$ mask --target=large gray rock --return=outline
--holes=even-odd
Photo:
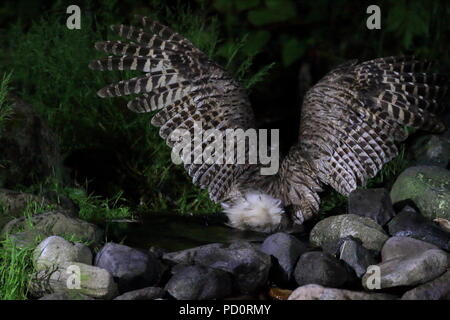
[[[321,247],[323,245],[328,242],[336,242],[340,239],[349,236],[359,239],[362,241],[364,247],[373,250],[380,251],[384,243],[388,238],[380,225],[379,225],[372,219],[351,214],[346,214],[329,217],[322,220],[315,225],[310,234],[310,241],[312,245]]]
[[[389,233],[393,236],[407,236],[431,243],[445,250],[450,251],[450,233],[433,222],[424,217],[413,208],[409,206],[405,206],[400,213],[391,220],[388,224]]]
[[[176,272],[167,283],[165,289],[169,293],[178,300],[195,300],[218,299],[231,295],[232,291],[232,278],[228,273],[220,270],[202,266],[194,266],[196,265],[177,268]]]
[[[261,246],[261,251],[276,258],[276,263],[273,268],[274,277],[282,282],[289,282],[292,278],[293,272],[298,259],[307,249],[307,245],[303,243],[292,235],[280,232],[272,235],[267,238],[266,239]]]
[[[360,240],[352,238],[347,238],[343,240],[339,250],[339,258],[345,262],[353,269],[357,277],[361,278],[366,272],[368,267],[378,262],[375,255],[374,251],[365,248],[362,244]]]
[[[107,270],[93,266],[77,262],[64,262],[58,266],[35,273],[32,277],[29,288],[31,295],[39,297],[52,293],[66,293],[70,295],[77,294],[85,295],[93,298],[102,299],[111,299],[118,295],[117,286],[112,276]]]
[[[38,299],[40,300],[94,300],[93,298],[79,293],[71,293],[62,292],[58,293],[54,293],[45,295],[42,297]]]
[[[17,239],[18,245],[25,246],[32,244],[37,237],[45,238],[54,235],[64,237],[70,237],[84,243],[92,244],[100,242],[104,233],[95,225],[74,217],[68,211],[50,211],[34,215],[30,218],[23,217],[14,219],[5,225],[0,235],[0,238],[4,238],[8,234],[13,239]]]
[[[161,288],[157,287],[146,287],[148,288],[144,288],[128,292],[125,293],[115,298],[114,300],[150,300],[159,299],[163,297],[165,293],[165,290]]]
[[[62,181],[62,159],[57,139],[43,120],[30,105],[18,98],[14,98],[15,102],[12,106],[12,114],[10,119],[6,121],[0,136],[0,162],[3,168],[0,171],[0,187],[8,188],[12,188],[17,185],[30,185],[44,181],[50,178],[58,181]]]
[[[343,263],[327,253],[321,252],[307,252],[301,256],[296,266],[294,273],[295,279],[298,285],[315,284],[332,287],[337,287],[341,286],[350,280],[353,280],[351,276]]]
[[[441,218],[450,220],[450,171],[444,168],[433,166],[418,166],[411,167],[402,172],[395,182],[390,193],[393,204],[408,199],[413,201],[423,215],[430,219]]]
[[[166,253],[165,252],[162,256],[163,261],[173,265],[180,264],[194,264],[195,260],[195,256],[200,253],[203,255],[213,253],[217,250],[221,249],[226,248],[226,245],[221,243],[213,243],[209,244],[184,250]]]
[[[271,260],[270,256],[258,250],[255,245],[247,242],[236,242],[229,245],[215,243],[181,251],[169,253],[163,255],[163,260],[173,264],[196,264],[222,270],[232,274],[239,292],[245,294],[254,292],[267,282],[268,277],[271,266]]]
[[[395,214],[388,190],[383,188],[378,188],[376,189],[357,189],[350,194],[348,200],[348,213],[370,218],[382,226],[388,222]]]
[[[450,159],[450,129],[445,134],[439,135],[428,135],[420,137],[412,144],[408,151],[408,156],[412,161],[414,165],[418,165],[437,166],[445,168],[448,166]]]
[[[42,241],[35,249],[33,253],[33,260],[35,269],[39,271],[51,268],[56,265],[56,266],[68,261],[78,262],[90,265],[92,262],[93,257],[89,248],[83,244],[77,243],[73,244],[61,237],[57,236],[51,236]]]
[[[324,287],[316,284],[308,284],[300,287],[293,291],[287,300],[391,300],[396,299],[396,297],[388,294],[360,292],[341,289],[329,288]]]
[[[448,258],[447,253],[439,249],[434,248],[429,244],[418,240],[405,237],[399,237],[388,240],[382,250],[382,262],[377,265],[379,272],[379,281],[380,289],[402,286],[413,286],[430,281],[438,277],[446,271],[448,263]],[[367,273],[362,280],[363,286],[367,288],[373,273]]]
[[[450,271],[447,271],[442,275],[432,281],[428,282],[408,291],[402,296],[401,300],[450,300]]]
[[[382,261],[385,261],[409,256],[432,249],[440,249],[436,245],[416,239],[409,237],[395,237],[395,236],[388,239],[385,243],[382,249],[381,254]]]
[[[159,281],[161,268],[159,261],[153,255],[143,251],[126,246],[114,243],[107,243],[97,254],[95,260],[95,266],[108,270],[116,279],[121,293],[143,288],[155,285]]]
[[[253,293],[266,284],[271,266],[271,260],[270,256],[258,250],[252,244],[245,242],[236,242],[225,248],[219,248],[211,252],[203,251],[198,251],[194,258],[194,263],[225,271],[232,274],[237,288],[240,293],[245,294]]]

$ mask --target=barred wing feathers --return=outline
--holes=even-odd
[[[413,57],[387,57],[360,63],[353,61],[334,69],[308,92],[303,103],[302,115],[298,145],[293,148],[287,158],[294,159],[299,158],[306,159],[316,172],[320,182],[330,185],[343,195],[347,195],[357,187],[365,184],[369,178],[374,177],[384,164],[393,159],[399,152],[394,142],[405,140],[408,135],[405,126],[436,132],[442,131],[445,127],[437,115],[444,110],[445,99],[448,94],[448,78],[442,75],[427,73],[430,63],[418,61]],[[311,200],[311,207],[318,208],[318,201]]]
[[[165,139],[168,145],[173,147],[174,143],[170,138],[173,131],[177,129],[184,129],[193,133],[195,123],[200,123],[203,130],[215,128],[226,129],[246,129],[254,127],[254,116],[244,89],[236,82],[219,66],[212,61],[189,41],[169,28],[146,17],[139,17],[140,28],[122,25],[112,26],[112,30],[130,42],[114,41],[97,42],[95,46],[97,50],[103,51],[113,55],[106,58],[93,61],[89,65],[92,70],[137,70],[145,72],[144,75],[109,85],[98,92],[99,97],[115,97],[125,95],[137,95],[127,105],[134,112],[144,112],[159,111],[152,117],[152,124],[160,128],[160,136]],[[194,183],[208,189],[212,201],[220,201],[226,197],[232,187],[248,167],[244,165],[215,163],[204,159],[201,164],[193,164],[195,148],[188,157],[192,162],[184,165]],[[203,149],[208,146],[208,141],[200,145]]]

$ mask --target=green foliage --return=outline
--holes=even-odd
[[[79,217],[84,220],[94,222],[99,222],[118,219],[133,219],[132,213],[129,207],[117,205],[122,198],[122,194],[118,193],[113,199],[105,200],[97,196],[89,195],[82,189],[66,188],[64,190],[65,194],[75,202],[79,207]]]
[[[8,237],[6,239],[0,242],[1,247],[0,254],[0,300],[23,300],[27,299],[27,287],[31,275],[34,270],[32,261],[32,257],[34,246],[26,247],[18,247],[15,241]]]
[[[7,74],[5,73],[0,81],[0,133],[1,135],[2,128],[5,122],[10,116],[12,112],[11,106],[7,103],[7,95],[9,90],[8,86],[11,78],[11,73]]]

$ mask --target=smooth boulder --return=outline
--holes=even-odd
[[[232,291],[232,279],[229,273],[217,269],[201,266],[191,265],[193,266],[185,266],[177,269],[174,275],[170,279],[164,289],[177,300],[196,300],[219,299],[231,295]]]
[[[310,241],[312,245],[320,247],[329,242],[336,242],[340,239],[350,236],[361,240],[364,247],[373,250],[380,251],[384,243],[388,238],[382,227],[372,220],[372,219],[351,214],[346,214],[329,217],[322,220],[315,225],[310,234]]]
[[[161,269],[159,261],[150,253],[123,245],[114,243],[107,243],[97,254],[95,258],[95,266],[102,268],[109,271],[113,275],[117,282],[119,287],[119,291],[122,293],[155,285],[160,280],[160,271]]]
[[[402,201],[409,200],[413,201],[422,214],[429,219],[442,218],[450,220],[450,170],[435,166],[415,166],[407,169],[400,174],[392,187],[390,195],[394,204]]]
[[[89,248],[81,243],[77,243],[73,244],[61,237],[57,236],[51,236],[42,241],[35,249],[33,252],[33,260],[35,269],[39,271],[56,266],[68,261],[78,262],[90,265],[92,262],[93,257]]]

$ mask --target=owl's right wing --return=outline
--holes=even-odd
[[[209,129],[220,129],[223,133],[227,129],[246,129],[254,127],[254,116],[244,89],[219,66],[212,61],[189,41],[169,28],[146,17],[139,17],[140,28],[122,25],[110,27],[120,36],[130,40],[130,42],[110,41],[96,43],[96,49],[115,55],[103,59],[92,61],[88,67],[97,70],[137,70],[145,72],[144,75],[107,86],[98,92],[99,97],[114,97],[133,94],[138,95],[127,104],[131,110],[138,112],[149,112],[159,110],[152,119],[151,124],[160,127],[160,135],[170,147],[175,148],[176,141],[172,140],[172,135],[177,129],[189,132],[192,138],[196,124],[204,132]],[[230,159],[215,162],[210,159],[203,159],[198,163],[196,158],[198,149],[193,148],[185,155],[185,168],[195,184],[208,190],[211,199],[217,202],[226,197],[233,185],[244,171],[248,169],[247,164],[238,164]],[[203,140],[199,147],[203,150],[211,146],[211,140]]]
[[[412,57],[387,57],[359,63],[352,61],[338,67],[332,71],[307,92],[303,105],[298,144],[293,147],[285,160],[286,181],[290,202],[301,207],[302,214],[307,217],[317,212],[319,208],[319,199],[317,195],[321,184],[328,184],[343,195],[347,195],[359,186],[364,185],[369,178],[374,177],[384,164],[393,159],[399,152],[394,142],[405,140],[408,135],[406,126],[431,131],[442,131],[445,127],[437,116],[443,109],[448,87],[448,77],[427,72],[429,63],[419,61]]]

